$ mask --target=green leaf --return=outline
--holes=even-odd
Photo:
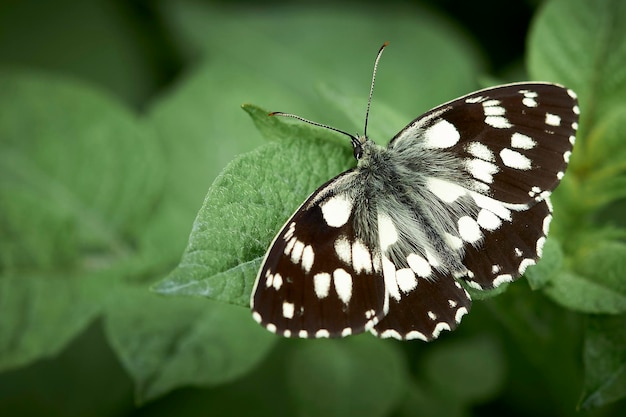
[[[133,250],[131,238],[141,231],[162,187],[162,155],[150,132],[144,129],[118,103],[82,84],[39,74],[0,73],[0,148],[0,211],[0,266],[9,269],[27,268],[32,269],[60,268],[80,262],[85,267],[107,264],[114,258],[128,257]]]
[[[576,254],[571,270],[564,270],[556,274],[550,282],[544,289],[545,293],[558,303],[568,308],[587,313],[603,313],[618,314],[626,312],[626,270],[626,245],[619,242],[603,242],[597,243],[580,253]]]
[[[626,315],[612,317],[608,316],[590,316],[587,323],[587,331],[584,346],[585,380],[585,385],[580,404],[581,408],[586,409],[597,408],[626,397],[626,338]]]
[[[506,372],[506,364],[503,351],[496,341],[488,338],[457,340],[442,344],[427,354],[424,360],[424,373],[423,377],[427,379],[431,389],[443,393],[449,402],[470,403],[478,403],[486,401],[495,396],[503,384]]]
[[[345,416],[352,415],[365,417],[386,416],[394,409],[405,390],[406,378],[405,365],[398,350],[390,343],[376,339],[369,335],[339,340],[317,340],[303,343],[293,353],[287,366],[288,370],[287,377],[291,394],[294,398],[299,416]]]
[[[178,387],[192,385],[202,386],[223,384],[235,380],[251,370],[268,352],[277,338],[255,323],[246,309],[208,300],[192,299],[161,298],[142,289],[136,290],[125,289],[111,295],[107,307],[105,327],[108,338],[124,366],[134,380],[137,401],[144,402],[162,395]]]
[[[266,247],[280,226],[305,198],[321,184],[346,169],[352,157],[347,145],[342,147],[336,146],[335,133],[307,125],[304,135],[280,144],[272,143],[234,159],[212,185],[194,223],[188,246],[179,265],[166,279],[155,286],[155,290],[164,294],[201,295],[247,307],[254,279]],[[277,137],[283,136],[292,131],[291,123],[279,121],[275,127]],[[261,110],[253,111],[248,107],[254,119],[268,117],[266,111]],[[297,173],[293,172],[294,167],[307,167]]]
[[[587,129],[593,126],[599,119],[617,105],[621,104],[626,94],[626,45],[623,41],[626,37],[626,27],[622,24],[626,19],[626,3],[621,0],[602,0],[591,2],[584,0],[556,0],[547,3],[537,17],[529,37],[528,60],[529,72],[533,78],[560,82],[575,90],[579,97],[581,112],[581,128]]]
[[[586,179],[581,185],[581,195],[587,200],[583,203],[592,210],[625,198],[626,194],[626,148],[624,144],[626,137],[626,106],[616,108],[601,119],[590,132],[586,142],[586,153],[581,152],[576,170]]]
[[[112,277],[108,274],[77,275],[41,273],[31,273],[12,276],[0,276],[0,370],[12,369],[29,363],[37,359],[54,357],[101,312],[101,291],[106,280]]]
[[[374,102],[391,103],[411,116],[404,124],[429,108],[473,89],[481,57],[464,35],[450,23],[426,9],[414,5],[410,14],[403,9],[366,7],[334,7],[331,12],[317,6],[272,9],[272,13],[259,14],[256,10],[210,5],[187,0],[166,3],[164,16],[181,48],[189,50],[190,55],[207,54],[214,63],[223,60],[229,63],[230,77],[240,72],[256,74],[249,82],[243,79],[235,91],[247,91],[247,96],[242,102],[260,103],[266,108],[294,113],[347,130],[347,120],[339,115],[329,114],[327,103],[319,100],[315,89],[321,82],[336,87],[350,96],[361,97],[357,129],[362,129],[373,60],[378,47],[385,41],[391,41],[380,66]],[[371,127],[385,122],[374,110],[371,115]],[[268,85],[276,91],[269,94],[264,90]]]
[[[536,290],[543,288],[554,279],[554,276],[562,270],[564,262],[564,255],[559,242],[556,238],[549,237],[545,243],[541,260],[535,265],[530,266],[527,270],[525,274],[531,289]]]

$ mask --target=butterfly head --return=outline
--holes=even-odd
[[[364,155],[365,147],[366,143],[370,140],[364,135],[360,135],[362,136],[350,136],[351,138],[353,149],[353,153],[354,157],[358,162]]]

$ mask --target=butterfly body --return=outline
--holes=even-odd
[[[551,218],[550,194],[563,176],[573,144],[579,113],[574,93],[560,86],[546,83],[519,83],[478,91],[437,107],[412,121],[383,148],[365,136],[351,137],[357,165],[330,180],[311,195],[285,224],[270,246],[256,280],[251,299],[253,318],[271,331],[289,337],[337,337],[369,331],[383,338],[433,340],[444,330],[453,330],[470,308],[471,300],[459,279],[476,288],[488,289],[514,280],[539,259]]]

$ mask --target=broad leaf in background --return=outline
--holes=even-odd
[[[584,345],[584,358],[586,374],[584,391],[581,400],[581,408],[588,409],[599,407],[625,397],[626,393],[626,315],[612,316],[604,316],[599,315],[588,318],[587,327],[587,335]]]
[[[626,312],[625,247],[621,240],[626,233],[620,226],[602,229],[605,223],[612,224],[611,219],[598,219],[598,215],[606,205],[623,199],[626,182],[626,166],[624,148],[626,142],[624,102],[626,95],[626,28],[620,22],[626,21],[626,3],[619,0],[603,0],[595,2],[556,0],[547,4],[537,19],[530,38],[528,54],[529,67],[532,76],[562,82],[579,93],[581,114],[580,127],[570,169],[566,176],[567,186],[555,193],[555,225],[561,236],[569,268],[553,275],[544,288],[545,292],[559,304],[582,312],[619,314]],[[616,345],[606,340],[621,340],[623,352],[624,344],[616,333],[616,339],[608,339],[603,329],[603,319],[608,323],[612,318],[590,320],[598,326],[591,326],[585,336],[586,364],[584,407],[598,407],[626,395],[626,386],[623,382],[624,359],[601,361],[597,358],[615,358]],[[559,226],[562,220],[568,226]]]
[[[114,296],[106,317],[105,328],[109,339],[124,366],[133,378],[136,386],[135,397],[141,403],[155,398],[181,386],[212,386],[230,382],[246,373],[263,358],[276,340],[253,321],[247,311],[234,306],[208,300],[163,298],[140,288],[132,291],[127,290]]]
[[[73,339],[89,325],[101,311],[102,291],[107,280],[116,279],[113,274],[77,274],[71,275],[66,272],[57,274],[32,272],[18,275],[3,275],[0,279],[0,371],[17,368],[38,359],[52,357],[56,355]]]
[[[1,267],[5,270],[64,268],[75,266],[84,268],[105,267],[115,261],[132,255],[134,242],[130,239],[141,231],[162,187],[162,155],[150,131],[145,129],[117,102],[85,85],[48,76],[31,74],[3,73],[0,78],[0,134],[2,150],[0,154],[0,200],[2,204],[0,254]]]
[[[621,0],[602,0],[591,2],[583,0],[554,0],[546,3],[536,21],[530,35],[527,56],[529,72],[532,77],[560,82],[575,90],[579,97],[581,112],[581,134],[585,135],[602,118],[610,114],[616,105],[623,105],[626,94],[626,68],[624,64],[626,57],[626,29],[622,23],[626,17],[626,3]]]
[[[135,251],[133,237],[139,233],[162,185],[160,168],[162,157],[151,135],[115,101],[83,84],[39,74],[5,73],[0,74],[0,169],[0,261],[2,294],[0,326],[1,365],[4,369],[19,366],[39,358],[55,355],[100,313],[107,286],[128,272]]]

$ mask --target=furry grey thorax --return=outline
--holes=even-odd
[[[378,227],[378,217],[381,212],[390,218],[398,231],[398,241],[388,248],[387,256],[399,267],[407,267],[406,255],[410,253],[417,253],[430,260],[442,272],[462,273],[467,269],[462,265],[463,250],[452,247],[445,239],[446,235],[458,236],[456,219],[465,214],[476,214],[476,205],[469,199],[460,199],[452,203],[440,201],[426,186],[426,180],[430,177],[449,179],[458,183],[466,182],[467,178],[459,178],[462,172],[457,161],[445,151],[428,149],[415,145],[405,148],[400,144],[392,142],[388,148],[377,145],[369,138],[359,137],[359,149],[355,148],[357,159],[357,166],[349,175],[344,184],[354,199],[352,218],[356,236],[365,241],[369,247],[380,250]],[[406,155],[406,150],[410,150],[411,155]]]

